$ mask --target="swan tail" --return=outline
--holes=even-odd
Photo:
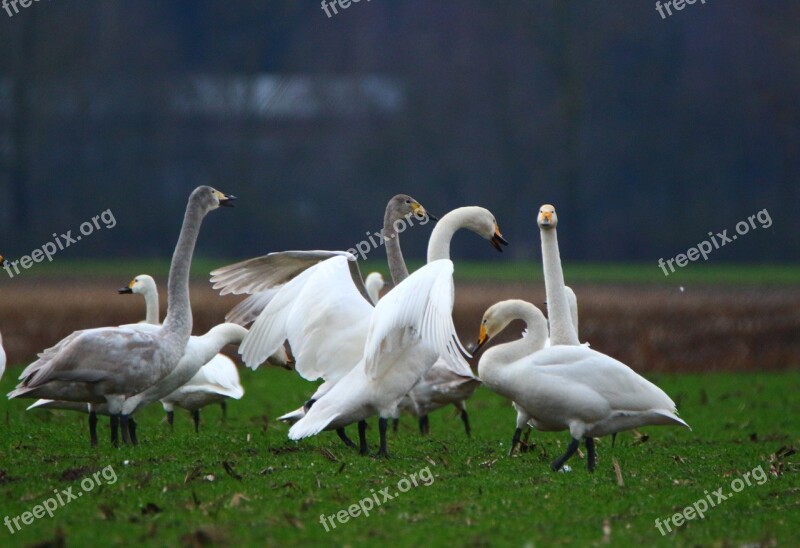
[[[674,424],[682,426],[692,431],[691,427],[674,412],[666,410],[655,410],[656,414],[668,420],[667,424]]]
[[[341,414],[337,412],[329,414],[319,412],[313,413],[317,409],[321,409],[315,406],[311,408],[307,414],[290,428],[288,436],[290,440],[298,440],[315,435],[322,431]]]
[[[306,412],[305,407],[301,407],[281,416],[276,420],[290,424],[294,424],[305,416]]]

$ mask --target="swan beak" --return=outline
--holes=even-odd
[[[132,280],[128,285],[128,286],[118,289],[118,293],[121,294],[131,294],[133,293],[132,289],[135,283],[135,280]]]
[[[434,221],[439,221],[438,217],[428,212],[421,204],[417,203],[412,203],[413,214],[417,217],[422,218],[427,217]]]
[[[488,342],[489,338],[484,325],[481,325],[479,334],[479,338],[477,342],[476,346],[472,354],[476,354],[486,342]]]
[[[217,196],[220,206],[227,207],[234,207],[233,201],[237,199],[234,195],[226,194],[220,193],[222,192],[217,191]]]
[[[500,244],[507,246],[508,242],[502,235],[499,230],[499,226],[495,225],[495,232],[490,241],[490,243],[494,246],[497,251],[502,252],[503,250]]]
[[[553,213],[549,211],[544,211],[540,212],[540,224],[543,226],[549,226],[552,222],[553,218],[552,220]]]

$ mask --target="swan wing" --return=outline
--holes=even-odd
[[[363,352],[369,318],[374,309],[361,295],[353,284],[348,263],[350,259],[346,256],[336,256],[309,268],[279,289],[256,320],[239,348],[245,362],[250,368],[255,368],[279,348],[284,340],[288,340],[296,361],[295,368],[307,380],[338,378],[351,369],[359,360]]]
[[[450,367],[457,371],[470,370],[462,355],[470,356],[458,338],[452,318],[452,312],[454,299],[453,264],[451,260],[443,259],[429,263],[412,274],[388,293],[376,306],[369,329],[365,349],[365,370],[368,377],[376,379],[386,373],[386,368],[396,360],[381,360],[382,356],[391,353],[400,352],[417,345],[444,359]],[[420,376],[433,364],[420,364]]]
[[[230,294],[252,294],[267,290],[287,283],[310,267],[327,259],[338,256],[353,256],[345,251],[333,251],[315,250],[313,251],[288,251],[271,253],[267,255],[247,260],[217,269],[211,272],[211,280],[214,289],[219,289],[221,295]]]

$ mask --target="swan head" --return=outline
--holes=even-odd
[[[384,288],[386,284],[382,275],[378,272],[371,272],[367,277],[364,282],[367,292],[374,304],[377,304],[380,295],[380,291]]]
[[[427,211],[417,200],[406,194],[397,194],[389,202],[388,209],[392,211],[396,219],[401,219],[410,216],[414,216],[419,219],[429,218],[435,221],[439,221],[437,217]]]
[[[471,206],[457,209],[450,213],[463,212],[463,228],[469,229],[490,242],[497,251],[502,252],[502,245],[508,245],[508,241],[502,236],[497,222],[494,215],[488,210],[484,208],[476,206]]]
[[[555,229],[557,225],[558,219],[554,206],[549,204],[545,204],[540,207],[537,219],[537,223],[541,229]]]
[[[539,334],[543,330],[546,338],[546,321],[542,312],[532,304],[518,299],[512,299],[498,302],[487,309],[482,318],[477,345],[475,349],[475,354],[490,340],[505,329],[514,319],[521,319],[525,321],[529,332]]]
[[[225,194],[209,186],[198,186],[192,193],[190,200],[198,203],[203,210],[207,212],[217,208],[221,206],[226,207],[233,207],[233,202],[237,197]]]
[[[146,295],[152,293],[157,292],[157,288],[155,280],[151,276],[144,274],[140,274],[131,280],[127,286],[123,287],[118,290],[118,294],[139,294]]]

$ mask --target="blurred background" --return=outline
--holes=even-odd
[[[589,2],[574,0],[479,1],[363,0],[329,18],[317,1],[102,0],[36,2],[11,17],[0,10],[0,253],[22,256],[57,233],[111,207],[119,226],[69,251],[71,257],[169,256],[188,192],[198,184],[210,184],[243,197],[239,210],[203,236],[203,254],[237,257],[290,248],[347,248],[380,227],[385,201],[396,192],[410,193],[437,214],[468,203],[490,207],[513,243],[508,252],[517,259],[538,257],[534,214],[541,203],[553,202],[560,212],[562,248],[571,260],[654,260],[670,257],[766,207],[774,226],[716,252],[714,261],[782,262],[798,260],[800,224],[800,4],[789,0],[730,0],[691,5],[663,20],[650,1]],[[427,236],[404,240],[412,255],[423,254]],[[465,257],[482,258],[487,252],[458,242]]]
[[[17,330],[16,357],[20,362],[77,327],[119,321],[117,300],[75,290],[74,278],[102,269],[109,259],[133,261],[124,274],[104,281],[102,296],[147,269],[164,276],[190,190],[205,183],[241,197],[237,209],[210,215],[198,246],[203,278],[212,266],[283,249],[347,249],[381,227],[385,202],[398,191],[411,194],[437,215],[464,204],[491,208],[511,245],[502,257],[469,235],[455,238],[454,258],[509,263],[539,274],[539,238],[534,216],[542,202],[555,203],[559,213],[559,238],[569,284],[577,281],[589,338],[600,349],[664,364],[658,368],[730,365],[780,367],[800,364],[797,260],[800,245],[800,2],[737,0],[697,2],[663,20],[650,1],[591,2],[574,0],[362,0],[328,17],[318,1],[102,0],[41,0],[12,15],[0,10],[0,253],[17,258],[110,208],[117,222],[13,281],[0,272],[0,290],[25,288],[46,307],[38,323],[29,316],[33,301],[6,299],[4,330]],[[636,280],[667,281],[655,261],[673,256],[766,208],[772,221],[685,270],[711,268],[703,282],[732,284],[711,293],[673,288],[659,299],[626,290]],[[487,302],[523,289],[497,283],[462,321],[471,331]],[[402,238],[407,258],[422,260],[430,225]],[[631,269],[569,270],[585,263],[643,264],[645,274],[631,276]],[[730,309],[730,318],[685,316],[722,303]],[[232,303],[215,301],[201,327],[215,323]],[[67,292],[87,307],[84,320],[61,300]],[[679,359],[668,353],[670,339],[685,330],[684,338]],[[770,359],[753,355],[767,333],[772,338]],[[521,296],[541,300],[541,283]],[[48,267],[58,280],[34,281]],[[686,351],[706,343],[715,355]],[[723,271],[729,264],[747,264],[750,270]],[[790,267],[766,272],[753,264]],[[634,304],[647,318],[631,319]],[[99,303],[115,313],[99,316]],[[613,292],[597,283],[621,284]],[[780,289],[760,287],[778,279]],[[633,331],[620,332],[623,318]],[[750,283],[745,293],[734,284]]]

